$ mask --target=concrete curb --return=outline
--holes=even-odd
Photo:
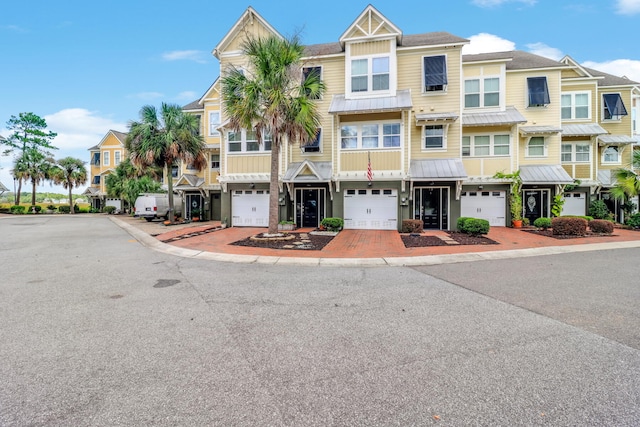
[[[436,265],[469,262],[510,259],[578,252],[583,252],[618,249],[640,248],[640,240],[634,241],[582,244],[567,246],[555,246],[510,250],[439,255],[434,255],[410,257],[354,258],[329,258],[285,257],[233,254],[201,251],[177,247],[162,242],[133,226],[115,217],[109,216],[111,220],[145,246],[155,251],[175,256],[213,261],[235,263],[248,263],[278,265],[361,267],[370,267],[391,266],[395,267]]]

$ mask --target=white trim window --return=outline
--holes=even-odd
[[[543,136],[535,136],[530,138],[527,144],[526,157],[547,157],[547,147],[545,139]]]
[[[423,140],[422,149],[423,151],[444,150],[447,146],[447,135],[448,125],[427,125],[423,126],[422,142]]]
[[[591,120],[591,93],[587,91],[588,92],[566,92],[561,94],[561,116],[562,120]]]
[[[561,143],[561,163],[586,163],[590,162],[591,158],[591,144],[584,142],[577,143]]]
[[[340,131],[341,149],[346,150],[397,148],[401,147],[401,126],[399,122],[384,122],[382,123],[374,123],[346,124],[342,125]]]
[[[510,135],[506,134],[498,134],[494,135],[467,135],[462,137],[462,157],[477,157],[500,156],[509,156],[510,152]]]
[[[475,108],[498,107],[500,104],[500,78],[496,76],[494,77],[488,77],[472,79],[466,79],[464,83],[464,96],[465,108]]]
[[[602,150],[602,163],[613,164],[621,164],[621,147],[617,146],[608,146]]]
[[[362,94],[385,93],[390,91],[391,60],[389,56],[374,56],[370,57],[362,57],[351,59],[350,64],[350,77],[349,82],[351,94]]]
[[[314,139],[306,144],[301,145],[301,149],[302,153],[307,154],[320,154],[322,151],[322,143],[321,145],[322,137],[322,129],[318,128]]]
[[[209,113],[209,136],[220,136],[220,132],[216,129],[219,127],[220,123],[220,112],[218,111],[214,111]]]
[[[103,154],[103,166],[110,166],[110,152],[108,151],[104,151]]]
[[[448,82],[447,75],[447,59],[446,55],[439,55],[435,56],[423,56],[423,92],[426,93],[441,92],[446,91]]]
[[[219,170],[220,168],[220,154],[218,153],[212,153],[210,156],[210,166],[212,170]]]
[[[252,130],[246,130],[244,129],[238,132],[230,131],[227,135],[227,144],[229,153],[262,153],[271,151],[271,136],[264,134],[262,143],[259,143],[257,137],[256,132]]]
[[[115,152],[114,150],[114,165],[117,166],[120,164],[121,160],[122,153],[120,150],[116,150]]]

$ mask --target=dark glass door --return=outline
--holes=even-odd
[[[324,216],[324,190],[315,188],[316,189],[296,189],[296,225],[299,227],[318,227],[320,222]]]
[[[414,191],[414,219],[422,219],[424,229],[448,229],[448,199],[449,189],[440,187],[430,187],[428,188],[416,188]]]

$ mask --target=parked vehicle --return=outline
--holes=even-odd
[[[145,193],[136,198],[134,217],[142,217],[149,221],[158,218],[169,219],[169,203],[168,194],[154,193]],[[182,212],[182,205],[183,205],[181,196],[174,194],[174,203],[175,215],[180,216]]]

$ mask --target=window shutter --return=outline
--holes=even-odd
[[[535,106],[546,105],[550,104],[550,99],[546,77],[531,77],[527,79],[528,84],[529,102],[529,106]]]
[[[424,60],[425,86],[431,86],[446,85],[447,83],[446,60],[445,55],[439,56],[425,57]]]
[[[609,117],[604,118],[611,118],[617,116],[624,116],[628,115],[627,111],[621,98],[620,94],[604,94],[603,97],[604,103],[609,113]]]

